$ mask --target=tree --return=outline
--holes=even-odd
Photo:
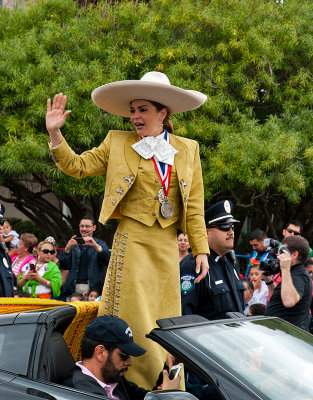
[[[12,198],[17,207],[26,211],[31,219],[44,221],[46,233],[57,232],[63,239],[67,233],[67,226],[58,212],[46,203],[46,193],[53,193],[70,208],[73,217],[66,220],[74,227],[84,212],[82,200],[88,203],[94,215],[98,215],[105,182],[104,177],[93,177],[79,181],[66,176],[57,170],[49,157],[44,123],[46,98],[60,91],[67,92],[72,113],[62,131],[72,147],[78,153],[99,144],[110,129],[131,129],[128,120],[103,113],[90,101],[90,94],[95,87],[108,82],[126,79],[137,79],[150,70],[158,70],[166,73],[174,85],[202,91],[208,95],[208,101],[199,110],[172,117],[176,133],[200,141],[206,200],[210,202],[225,198],[232,199],[236,205],[235,213],[243,222],[246,215],[253,217],[253,225],[268,230],[271,236],[277,237],[284,222],[293,216],[305,221],[305,235],[311,240],[313,235],[312,192],[313,124],[312,104],[313,100],[312,66],[313,38],[311,2],[290,0],[284,2],[253,0],[205,1],[201,0],[152,0],[148,2],[104,2],[82,8],[70,0],[52,0],[45,2],[36,2],[27,9],[0,10],[0,94],[2,109],[0,117],[1,137],[0,156],[1,184],[11,190]],[[26,181],[35,182],[41,190],[27,192]]]

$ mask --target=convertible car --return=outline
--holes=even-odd
[[[230,399],[235,400],[254,399],[313,400],[313,336],[277,318],[261,317],[243,317],[232,313],[227,320],[209,321],[198,316],[179,317],[157,321],[159,326],[151,331],[147,336],[161,345],[183,363],[187,371],[195,373],[199,380],[197,389],[203,399]],[[80,343],[87,325],[96,315],[98,306],[96,302],[84,302],[64,303],[51,300],[23,299],[9,300],[0,298],[0,399],[7,400],[15,399],[84,400],[99,399],[104,397],[69,388],[59,384],[69,372],[80,355]],[[146,395],[147,400],[196,399],[191,394],[181,391],[151,392]]]

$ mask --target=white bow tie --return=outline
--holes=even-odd
[[[132,145],[133,149],[141,156],[146,159],[150,159],[154,157],[160,162],[167,163],[165,164],[173,165],[174,161],[174,156],[178,151],[171,146],[164,138],[155,137],[151,136],[147,136],[140,141]]]

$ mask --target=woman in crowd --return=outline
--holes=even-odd
[[[113,315],[128,321],[132,326],[135,340],[148,351],[138,360],[133,360],[133,365],[127,377],[141,386],[151,387],[155,382],[166,355],[160,347],[144,336],[156,326],[157,319],[181,315],[181,305],[179,285],[179,264],[177,248],[177,229],[187,232],[197,264],[198,277],[196,283],[204,277],[208,270],[207,252],[209,252],[204,221],[204,206],[203,185],[198,142],[175,136],[172,123],[169,118],[170,114],[196,109],[206,101],[206,96],[202,93],[173,86],[165,74],[158,72],[148,72],[139,80],[114,82],[99,87],[93,91],[92,98],[96,105],[107,112],[129,118],[136,132],[120,131],[110,131],[100,146],[77,156],[70,148],[60,130],[70,111],[65,111],[67,97],[60,93],[54,96],[53,103],[48,98],[46,124],[51,139],[50,148],[54,161],[64,173],[77,178],[106,174],[105,195],[99,219],[104,225],[109,218],[118,218],[120,222],[114,237],[111,255],[100,304],[99,314]]]
[[[47,241],[52,244],[53,247],[55,251],[56,252],[52,255],[51,260],[52,261],[57,265],[59,265],[59,260],[57,252],[57,245],[55,240],[54,237],[50,236],[49,236],[45,238],[45,241]]]
[[[60,270],[56,264],[51,259],[55,253],[55,249],[51,243],[47,241],[43,241],[39,243],[37,251],[38,255],[38,259],[23,266],[21,273],[18,279],[18,287],[23,289],[24,292],[31,294],[32,297],[36,297],[44,299],[57,298],[60,294],[62,282]]]
[[[181,232],[179,232],[177,236],[178,247],[179,255],[179,262],[186,256],[189,254],[190,246],[188,238],[188,235]]]
[[[36,261],[36,258],[33,253],[34,249],[38,242],[36,236],[30,233],[23,233],[20,238],[20,240],[17,249],[17,256],[14,260],[12,266],[12,270],[16,278],[17,279],[23,268],[25,264],[27,264],[32,261]]]

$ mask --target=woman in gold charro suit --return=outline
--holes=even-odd
[[[109,218],[119,218],[120,222],[114,237],[110,261],[103,290],[99,313],[117,316],[127,321],[132,328],[136,342],[148,350],[146,354],[138,359],[127,374],[127,378],[146,388],[153,386],[163,365],[166,354],[161,347],[145,337],[156,325],[155,320],[181,315],[179,269],[176,234],[178,228],[188,234],[193,254],[197,260],[197,269],[201,272],[198,281],[204,277],[208,270],[207,256],[209,252],[204,221],[204,204],[201,166],[197,142],[174,135],[169,114],[195,109],[206,101],[206,96],[199,92],[179,88],[171,85],[166,75],[159,72],[148,72],[141,79],[109,83],[95,89],[92,94],[93,102],[102,109],[113,114],[130,118],[136,132],[110,131],[100,146],[78,155],[71,150],[62,135],[60,128],[71,111],[65,111],[67,97],[60,93],[54,96],[53,103],[48,98],[46,123],[50,138],[50,147],[53,159],[63,172],[79,179],[91,175],[107,174],[104,198],[99,220],[104,225]]]

